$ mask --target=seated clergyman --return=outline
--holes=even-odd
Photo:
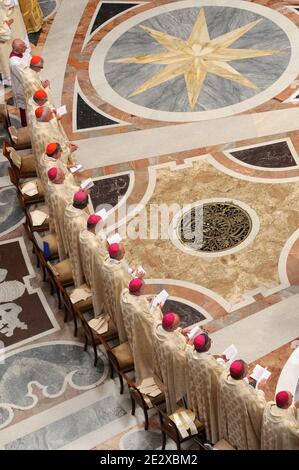
[[[299,450],[299,423],[297,419],[297,410],[299,407],[299,400],[293,404],[293,396],[291,392],[283,390],[277,393],[275,398],[275,402],[271,401],[267,403],[264,412],[262,426],[262,430],[261,449],[266,450]]]
[[[261,441],[261,432],[262,418],[266,402],[264,393],[262,389],[265,387],[266,380],[261,381],[255,388],[250,385],[247,377],[248,373],[248,365],[242,360],[236,360],[231,365],[229,371],[225,370],[220,377],[220,386],[218,407],[219,425],[219,438],[227,440],[234,448],[241,450],[256,450],[260,449]]]

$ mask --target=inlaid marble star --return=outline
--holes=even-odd
[[[228,62],[238,60],[286,53],[285,51],[275,50],[262,50],[229,48],[236,40],[240,38],[264,19],[258,19],[232,31],[219,36],[214,39],[210,39],[204,8],[201,8],[188,40],[184,40],[162,32],[143,26],[139,26],[165,48],[165,52],[154,54],[133,56],[109,61],[115,63],[160,64],[167,66],[149,79],[131,93],[130,97],[140,94],[180,75],[184,75],[189,102],[192,111],[195,107],[207,74],[210,73],[228,80],[234,81],[253,89],[259,89],[255,84],[231,66]]]

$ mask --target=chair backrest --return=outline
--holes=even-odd
[[[11,125],[10,117],[9,116],[8,109],[6,104],[0,104],[0,122],[4,124],[4,126],[6,129],[7,130]]]
[[[153,404],[153,405],[158,412],[159,416],[161,430],[164,432],[170,437],[177,443],[182,441],[182,439],[176,425],[162,409],[157,405]]]
[[[130,393],[134,398],[137,403],[141,406],[145,408],[149,408],[148,407],[144,399],[143,395],[137,387],[135,383],[128,377],[126,373],[122,373],[122,375],[124,378],[128,386]]]

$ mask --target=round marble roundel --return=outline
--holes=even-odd
[[[286,81],[290,80],[294,65],[290,68],[291,46],[288,34],[293,24],[280,14],[268,8],[247,2],[227,1],[220,2],[207,0],[202,2],[188,0],[184,2],[173,3],[152,9],[135,16],[114,29],[99,44],[97,59],[102,62],[101,66],[105,79],[101,79],[101,95],[111,103],[130,113],[154,119],[179,121],[205,119],[223,116],[246,110],[267,100],[285,88]],[[91,80],[95,86],[97,81],[91,75]],[[240,8],[230,5],[240,5]],[[93,74],[95,69],[91,66]]]
[[[222,252],[233,248],[241,244],[250,234],[252,227],[252,222],[250,217],[246,210],[231,202],[210,202],[198,207],[198,212],[195,206],[189,211],[184,214],[178,227],[179,237],[182,243],[195,250],[209,253]],[[200,230],[200,238],[196,232],[196,229]]]

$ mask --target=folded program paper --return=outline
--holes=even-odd
[[[96,319],[93,319],[88,322],[88,325],[93,329],[99,334],[103,334],[107,332],[109,328],[108,318],[106,316],[102,316]]]
[[[94,186],[94,184],[91,178],[89,178],[81,182],[81,186],[80,184],[81,189],[89,189]]]
[[[258,364],[254,367],[254,368],[253,372],[249,376],[258,382],[265,379],[267,380],[271,375],[271,371],[270,373],[266,368],[264,368]]]
[[[106,210],[107,209],[101,209],[100,211],[96,212],[96,216],[97,214],[103,221],[107,220],[108,216],[108,214]]]
[[[116,233],[112,235],[107,238],[108,244],[111,245],[115,243],[120,243],[122,239],[120,235],[117,233]]]
[[[75,173],[82,169],[83,167],[83,165],[82,164],[78,164],[72,167],[70,167],[70,172],[74,174]]]
[[[86,289],[78,288],[74,290],[70,296],[71,302],[74,304],[79,302],[88,298],[92,295],[90,291],[88,292]]]
[[[27,195],[31,197],[37,194],[38,194],[38,192],[37,185],[35,181],[29,181],[22,186],[21,191],[22,193]]]
[[[30,214],[33,226],[41,226],[45,221],[48,217],[48,214],[42,211],[38,210],[33,210],[35,211],[30,212]]]
[[[238,352],[237,348],[232,344],[227,348],[225,350],[222,354],[225,355],[229,362],[232,362],[235,358],[237,356]]]
[[[63,115],[67,114],[67,109],[65,105],[62,106],[56,109],[57,116],[60,117],[65,116]]]
[[[201,330],[199,326],[197,325],[192,328],[192,330],[188,333],[187,334],[187,335],[189,339],[193,339]]]

